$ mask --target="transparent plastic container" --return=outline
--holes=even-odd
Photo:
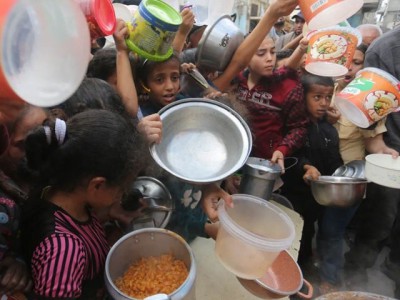
[[[74,93],[84,77],[90,57],[90,40],[88,27],[84,16],[79,7],[74,1],[66,0],[17,0],[13,1],[2,1],[0,5],[0,98],[20,99],[37,106],[47,107],[56,105],[64,101]]]
[[[224,267],[238,277],[251,280],[262,277],[281,251],[289,248],[293,241],[295,236],[295,228],[291,219],[280,209],[274,205],[260,198],[254,196],[242,194],[232,195],[234,206],[233,208],[227,207],[223,201],[218,208],[218,214],[221,225],[218,232],[215,251],[217,256]]]

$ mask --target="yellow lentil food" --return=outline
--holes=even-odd
[[[132,264],[124,274],[124,275],[116,280],[116,285],[120,291],[133,298],[142,299],[155,294],[161,293],[170,294],[178,288],[186,280],[188,273],[188,269],[182,260],[175,259],[171,254],[167,254],[156,257],[148,257],[142,258],[138,261]]]

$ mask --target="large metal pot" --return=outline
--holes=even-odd
[[[183,260],[189,271],[188,277],[180,287],[171,294],[165,297],[161,296],[156,299],[169,300],[179,300],[183,299],[190,300],[195,300],[195,294],[196,264],[192,250],[182,237],[168,230],[157,228],[147,228],[134,231],[124,236],[116,242],[109,252],[106,260],[105,273],[105,279],[106,287],[111,297],[116,300],[138,300],[121,293],[114,283],[117,278],[121,277],[131,264],[138,260],[142,257],[157,256],[164,254],[173,254],[175,258]]]
[[[229,63],[234,53],[244,39],[244,35],[236,25],[232,21],[230,15],[225,15],[218,18],[212,26],[208,26],[201,39],[198,46],[196,64],[200,68],[210,68],[208,69],[223,71]]]
[[[371,293],[367,292],[349,291],[339,291],[341,292],[337,292],[325,294],[314,299],[317,300],[368,300],[396,300],[393,298],[381,295]]]
[[[239,193],[252,195],[266,200],[270,200],[274,185],[276,180],[280,175],[282,170],[280,166],[268,160],[260,158],[254,157],[249,157],[245,164],[243,168],[243,174],[240,185],[239,189]]]
[[[321,176],[316,180],[311,180],[311,187],[312,193],[316,201],[320,204],[326,206],[348,207],[353,205],[362,200],[364,196],[366,189],[367,184],[367,180],[358,178],[354,178],[334,176]]]

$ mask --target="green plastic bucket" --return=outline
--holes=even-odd
[[[167,59],[171,56],[173,51],[171,46],[176,33],[182,21],[181,15],[171,6],[160,0],[143,0],[140,4],[138,9],[135,13],[134,17],[131,23],[127,23],[129,30],[129,38],[125,41],[130,50],[145,58],[155,61],[163,61]]]

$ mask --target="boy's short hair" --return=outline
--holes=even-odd
[[[332,77],[318,76],[320,75],[310,74],[305,74],[304,76],[303,74],[301,81],[304,91],[304,95],[306,95],[309,91],[313,85],[318,85],[334,87],[334,81]]]

